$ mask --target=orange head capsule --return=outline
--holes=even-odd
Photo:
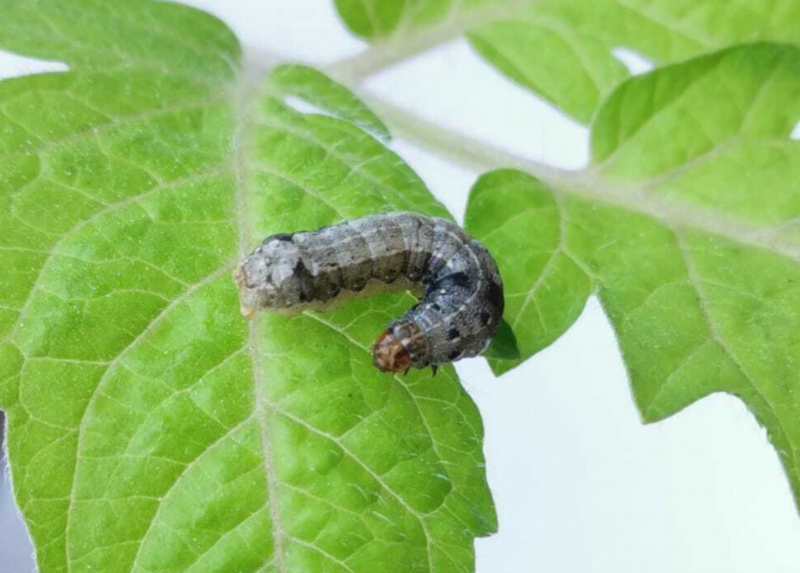
[[[379,337],[373,346],[373,362],[376,367],[384,372],[397,372],[404,371],[411,367],[412,363],[411,357],[408,351],[390,330],[385,330]]]

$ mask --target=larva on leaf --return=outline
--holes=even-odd
[[[375,289],[416,291],[423,298],[400,318],[391,322],[373,345],[373,362],[379,370],[395,372],[416,368],[433,367],[480,354],[487,348],[501,321],[504,307],[503,287],[496,263],[485,247],[456,225],[446,220],[407,211],[367,216],[311,231],[272,235],[241,262],[234,274],[244,315],[249,317],[256,311],[272,310],[293,313],[307,309],[326,310],[351,295],[364,296]]]

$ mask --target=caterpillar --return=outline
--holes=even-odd
[[[271,235],[239,264],[233,275],[239,290],[242,313],[249,318],[257,311],[270,310],[293,313],[305,310],[328,310],[349,295],[364,296],[378,288],[391,291],[410,290],[423,298],[400,318],[391,322],[372,346],[373,364],[382,371],[396,372],[432,366],[434,375],[438,365],[477,355],[486,350],[500,323],[504,308],[503,285],[496,263],[486,248],[455,224],[443,219],[409,212],[397,212],[363,217],[315,230]]]

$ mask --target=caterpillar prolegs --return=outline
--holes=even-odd
[[[239,289],[243,315],[250,317],[255,311],[274,310],[292,313],[308,309],[325,310],[350,295],[362,296],[378,287],[387,290],[414,290],[423,297],[405,315],[389,324],[373,346],[373,362],[380,370],[394,372],[442,364],[477,355],[486,349],[500,324],[504,308],[503,287],[496,263],[485,247],[456,225],[446,220],[408,212],[398,212],[363,217],[313,231],[272,235],[241,262],[233,275]]]

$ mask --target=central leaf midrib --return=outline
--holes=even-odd
[[[727,215],[717,210],[670,200],[654,191],[646,180],[634,182],[612,182],[592,175],[589,170],[581,170],[559,180],[540,177],[552,192],[618,208],[631,213],[644,215],[673,230],[686,229],[720,237],[741,244],[751,246],[780,254],[800,264],[800,247],[787,240],[781,240],[774,228],[754,225],[737,217]],[[529,171],[536,177],[535,171]]]
[[[233,164],[235,175],[235,197],[237,221],[239,230],[239,254],[243,258],[252,248],[255,231],[252,218],[252,191],[247,147],[250,143],[256,123],[253,119],[266,72],[244,64],[239,72],[232,102],[234,125],[232,142],[233,150]],[[264,392],[265,376],[258,349],[259,331],[259,316],[249,320],[247,342],[251,363],[253,382],[254,414],[259,425],[267,489],[267,503],[270,514],[273,538],[273,553],[272,560],[279,572],[287,572],[283,558],[283,546],[284,534],[281,520],[278,496],[278,480],[274,463],[268,417],[275,411]]]

